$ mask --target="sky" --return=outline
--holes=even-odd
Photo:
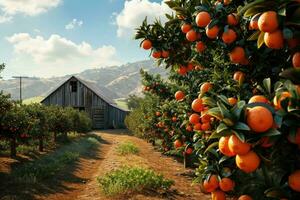
[[[141,60],[148,59],[150,53],[139,48],[139,41],[133,40],[134,34],[134,29],[139,26],[146,16],[150,22],[156,18],[160,18],[162,22],[166,19],[164,14],[172,12],[162,0],[48,0],[0,0],[0,63],[6,63],[6,69],[2,72],[1,76],[7,79],[13,76],[30,76],[45,77],[60,76],[68,74],[78,73],[87,69],[113,66]]]

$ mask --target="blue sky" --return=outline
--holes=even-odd
[[[155,18],[160,17],[163,22],[164,18],[163,14],[170,11],[164,3],[160,0],[84,0],[25,0],[21,1],[17,0],[0,0],[0,62],[4,62],[8,65],[2,75],[6,78],[16,75],[39,76],[43,77],[58,76],[82,71],[86,69],[100,67],[107,67],[145,59],[147,59],[149,53],[142,50],[138,47],[139,42],[133,40],[134,27],[138,26],[146,15],[151,21]]]

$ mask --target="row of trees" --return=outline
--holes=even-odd
[[[213,200],[222,200],[232,196],[241,200],[250,199],[300,199],[300,110],[300,70],[300,28],[299,1],[293,0],[233,0],[229,1],[217,0],[170,0],[165,2],[176,14],[167,16],[168,20],[164,25],[158,21],[148,25],[146,19],[137,31],[136,39],[142,39],[141,47],[151,51],[151,55],[160,65],[170,69],[168,80],[164,81],[158,76],[142,72],[145,97],[138,108],[129,115],[126,122],[132,130],[153,141],[160,141],[163,150],[167,152],[176,150],[186,155],[196,156],[198,166],[195,172],[204,192],[210,192]]]

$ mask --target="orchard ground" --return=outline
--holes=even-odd
[[[6,157],[0,157],[1,168],[0,169],[0,175],[8,180],[1,179],[0,190],[0,199],[31,199],[52,200],[81,199],[85,200],[92,199],[110,199],[104,195],[101,192],[97,178],[102,176],[111,170],[116,169],[122,166],[136,166],[149,168],[162,175],[167,179],[174,181],[174,185],[168,190],[163,192],[153,191],[145,191],[138,193],[133,193],[128,196],[118,196],[118,199],[185,199],[193,200],[194,199],[210,199],[200,191],[198,184],[192,185],[193,175],[193,171],[189,169],[184,169],[182,164],[171,157],[163,156],[160,152],[156,151],[152,145],[143,140],[130,135],[124,130],[109,130],[107,131],[99,131],[91,133],[87,137],[91,136],[98,139],[98,145],[92,149],[86,149],[85,152],[80,152],[80,157],[74,162],[69,163],[59,172],[44,180],[34,183],[15,183],[9,180],[9,176],[14,170],[22,165],[22,160],[29,159],[21,155],[18,156],[18,160],[14,160]],[[136,145],[139,150],[139,154],[125,155],[121,155],[117,153],[117,148],[120,143],[129,141]],[[63,147],[59,147],[56,151],[61,151]],[[41,157],[47,155],[39,155]]]

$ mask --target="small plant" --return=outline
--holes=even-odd
[[[139,192],[147,190],[168,190],[175,182],[171,180],[167,180],[161,175],[156,174],[153,170],[143,168],[139,167],[123,167],[112,171],[106,174],[102,177],[98,177],[98,181],[100,185],[102,191],[105,195],[110,196],[115,196],[123,194],[127,194],[135,192]]]
[[[128,142],[124,142],[118,145],[117,150],[117,152],[121,155],[136,154],[140,153],[139,152],[139,149],[138,148],[134,143],[127,141]]]

